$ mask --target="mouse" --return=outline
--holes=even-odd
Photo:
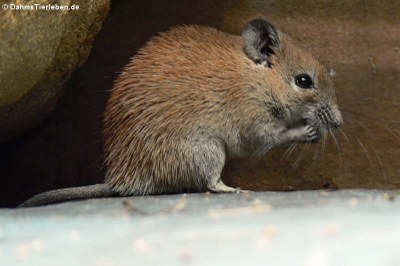
[[[209,191],[216,193],[239,193],[241,189],[228,186],[220,178],[226,159],[251,157],[254,153],[297,143],[314,143],[324,137],[326,133],[342,125],[343,119],[338,105],[332,79],[324,66],[286,34],[280,31],[269,21],[259,18],[248,21],[244,26],[241,35],[233,35],[210,27],[194,25],[174,27],[151,38],[136,54],[124,68],[112,87],[104,113],[103,134],[106,174],[104,183],[86,186],[53,190],[39,194],[24,202],[20,207],[31,207],[63,201],[101,197],[149,195]]]

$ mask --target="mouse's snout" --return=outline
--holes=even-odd
[[[329,105],[325,104],[316,109],[316,116],[322,125],[327,129],[340,127],[343,123],[343,118],[339,109],[337,105]]]
[[[336,111],[334,111],[335,120],[333,124],[333,127],[336,128],[340,127],[343,123],[343,118],[341,113],[339,109],[337,107]]]
[[[331,111],[333,115],[333,121],[332,125],[335,129],[336,128],[340,127],[343,123],[343,118],[338,106],[337,105],[333,105],[335,106],[331,107]]]

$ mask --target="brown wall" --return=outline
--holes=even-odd
[[[110,14],[102,30],[96,38],[91,55],[85,65],[74,73],[61,100],[50,117],[25,136],[0,145],[0,174],[5,183],[0,189],[0,206],[11,206],[36,193],[55,188],[100,182],[104,175],[102,164],[101,117],[108,94],[117,73],[135,52],[151,35],[177,24],[200,24],[214,26],[237,34],[244,22],[251,18],[262,16],[274,23],[278,28],[292,36],[304,47],[337,73],[335,80],[339,103],[343,111],[345,122],[343,129],[348,138],[348,143],[338,131],[336,136],[340,145],[341,157],[332,138],[328,139],[325,151],[317,153],[321,146],[298,147],[290,156],[283,157],[284,150],[275,151],[258,161],[247,160],[228,164],[224,178],[231,184],[254,190],[364,187],[369,188],[400,188],[400,178],[397,160],[400,150],[400,121],[398,117],[400,69],[400,1],[319,1],[252,1],[248,0],[216,1],[209,0],[193,1],[112,1]]]
[[[347,136],[348,142],[339,132],[335,134],[340,146],[339,151],[335,147],[335,142],[330,138],[324,153],[317,154],[321,145],[299,148],[288,157],[283,156],[284,151],[276,151],[257,162],[243,162],[238,169],[227,169],[227,175],[237,177],[236,183],[253,189],[306,189],[326,187],[339,188],[400,188],[400,165],[398,161],[400,153],[400,121],[398,117],[399,112],[400,92],[400,1],[291,1],[287,0],[273,1],[258,1],[242,0],[226,14],[224,28],[232,32],[240,32],[241,25],[249,19],[260,16],[267,18],[283,31],[290,35],[325,64],[328,69],[332,69],[337,73],[335,80],[338,100],[343,112],[345,123],[343,129]],[[291,167],[299,156],[301,158],[297,167]]]

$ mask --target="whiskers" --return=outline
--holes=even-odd
[[[396,180],[390,179],[394,172],[396,164],[395,158],[390,154],[396,154],[396,149],[400,149],[400,121],[394,119],[390,120],[381,119],[378,114],[371,113],[367,115],[345,110],[343,113],[346,122],[345,126],[334,129],[333,128],[325,130],[319,142],[314,144],[310,143],[292,143],[282,151],[274,154],[273,158],[280,160],[279,165],[285,167],[282,173],[291,174],[297,170],[301,176],[311,175],[314,180],[318,180],[321,178],[314,175],[321,173],[325,175],[330,175],[329,171],[338,176],[336,177],[343,180],[347,177],[357,176],[357,179],[346,181],[346,184],[353,187],[358,186],[367,187],[373,185],[380,188],[392,188],[395,184]],[[270,151],[273,147],[269,145],[259,148],[252,158],[260,159],[266,153]],[[333,167],[338,169],[327,169]],[[376,181],[372,181],[375,177]]]
[[[369,119],[369,121],[376,121],[377,119],[376,117],[372,117],[368,115],[364,114],[360,114],[356,112],[345,109],[344,108],[344,112],[349,120],[356,124],[365,130],[369,135],[373,134],[373,130],[366,126],[365,122],[359,119],[359,117],[364,117]],[[381,157],[373,146],[369,144],[369,148],[373,154],[376,159],[375,164],[376,162],[381,173],[383,179],[386,184],[388,180]],[[371,157],[370,153],[367,148],[364,144],[359,137],[354,135],[354,138],[361,149],[365,155],[369,163],[369,165],[373,165],[374,161]],[[389,125],[382,123],[382,128],[388,133],[387,136],[392,137],[400,142],[400,138],[399,134],[394,131]],[[346,140],[350,143],[346,135]],[[374,128],[376,130],[380,128]]]
[[[385,172],[383,166],[381,159],[377,152],[374,149],[373,151],[377,159],[379,165],[380,171],[381,169],[382,176],[385,182],[386,184],[388,180]]]
[[[264,145],[263,145],[259,148],[250,156],[249,160],[252,161],[256,161],[256,162],[260,160],[263,156],[271,150],[274,146],[273,144],[266,144]]]
[[[315,169],[316,163],[319,159],[321,159],[326,147],[327,136],[326,132],[323,132],[322,135],[320,143],[316,145],[314,149],[314,153],[311,168],[311,174],[313,174]]]
[[[384,124],[384,128],[393,136],[399,141],[400,141],[400,139],[399,135],[394,132],[389,126],[385,125]]]
[[[303,159],[304,155],[304,151],[308,149],[311,143],[308,142],[304,144],[303,147],[299,153],[298,153],[297,157],[293,163],[292,162],[291,168],[289,172],[292,172],[297,169],[298,166],[302,159]]]
[[[338,129],[342,136],[346,141],[349,145],[350,143],[350,142],[347,136],[342,128],[338,128]]]
[[[306,151],[312,146],[314,146],[314,152],[312,156],[311,170],[313,174],[317,164],[317,162],[321,160],[322,156],[325,151],[327,143],[328,136],[327,132],[323,132],[321,138],[319,142],[314,144],[315,143],[308,142],[303,145],[303,149],[298,153],[296,159],[291,163],[291,167],[289,172],[294,172],[298,167],[303,159],[305,155],[304,151]]]
[[[356,135],[355,138],[357,141],[357,142],[363,151],[366,156],[367,160],[368,158],[369,163],[371,163],[371,159],[369,155],[368,151],[360,140]]]
[[[328,131],[330,135],[333,138],[336,148],[339,158],[340,165],[341,169],[343,166],[343,162],[341,146],[338,140],[335,135],[329,127]]]
[[[285,159],[290,156],[295,149],[297,147],[298,143],[292,143],[286,150],[282,156],[281,155],[281,160],[284,159]]]

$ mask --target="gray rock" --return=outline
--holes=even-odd
[[[90,52],[92,42],[96,34],[101,28],[102,23],[107,16],[110,4],[110,0],[79,0],[74,2],[75,6],[79,6],[79,10],[17,10],[17,6],[9,6],[8,10],[0,9],[0,142],[19,135],[30,129],[50,112],[60,95],[64,84],[74,70],[85,62]],[[71,1],[61,1],[60,5],[72,5]],[[30,5],[38,1],[24,1],[24,5]],[[40,1],[44,3],[54,1]]]

